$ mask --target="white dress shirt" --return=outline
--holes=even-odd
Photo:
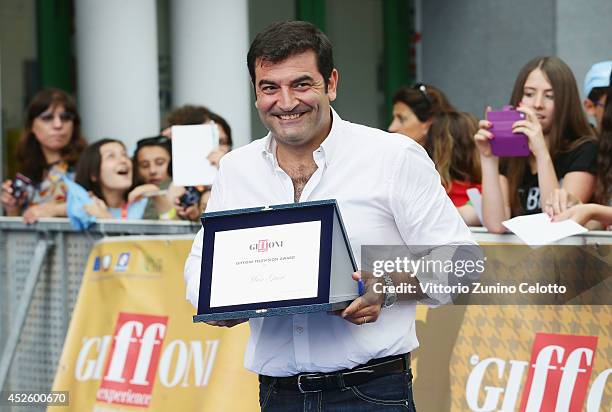
[[[356,262],[360,265],[361,245],[417,245],[474,244],[470,232],[445,192],[432,162],[423,148],[408,137],[344,121],[332,109],[333,119],[331,132],[312,156],[318,168],[304,188],[299,201],[337,199]],[[250,319],[250,339],[245,354],[245,367],[257,373],[272,376],[289,376],[304,372],[330,372],[363,364],[372,359],[409,352],[418,347],[415,329],[415,302],[399,302],[389,308],[384,308],[375,324],[355,325],[337,316],[321,313]],[[292,180],[277,164],[275,140],[269,135],[223,156],[206,212],[289,203],[295,201]],[[198,302],[203,234],[201,229],[196,236],[185,266],[185,278],[187,285],[187,298],[196,308]]]

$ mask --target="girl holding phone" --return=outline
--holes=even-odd
[[[492,124],[486,120],[479,121],[479,129],[474,138],[480,153],[482,176],[482,203],[484,224],[490,232],[501,233],[505,231],[502,222],[513,216],[538,213],[542,211],[540,199],[548,199],[555,189],[562,187],[585,203],[594,193],[597,150],[597,146],[586,117],[582,110],[575,79],[569,67],[558,57],[537,57],[529,62],[520,70],[511,95],[510,104],[525,115],[525,119],[514,123],[513,132],[526,134],[531,155],[527,157],[504,158],[501,164],[498,157],[492,154],[490,140],[496,138],[490,130]]]

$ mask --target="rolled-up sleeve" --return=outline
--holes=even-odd
[[[456,259],[456,250],[458,245],[476,245],[469,230],[443,188],[438,174],[432,161],[422,147],[413,145],[396,158],[394,173],[390,187],[389,199],[396,223],[402,238],[410,251],[415,255],[428,260],[447,261]],[[423,271],[416,276],[421,284],[430,283],[445,286],[454,283],[447,273],[436,271]],[[421,302],[434,306],[452,302],[452,295],[445,293],[430,293]]]

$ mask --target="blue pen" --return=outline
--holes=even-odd
[[[365,288],[364,283],[362,279],[359,279],[358,282],[358,292],[361,297],[365,292]]]

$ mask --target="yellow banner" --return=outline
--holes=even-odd
[[[53,386],[54,391],[69,391],[69,408],[49,408],[64,411],[238,411],[259,410],[257,377],[243,368],[243,357],[249,331],[247,324],[229,329],[191,323],[194,308],[184,299],[183,265],[192,243],[191,237],[124,237],[104,239],[91,252]],[[448,306],[430,310],[420,305],[417,310],[417,332],[421,346],[413,353],[414,395],[418,409],[426,411],[588,411],[611,410],[612,398],[610,355],[612,348],[612,305],[546,306],[491,305],[487,306]],[[609,296],[609,287],[602,291]]]
[[[53,391],[69,391],[69,408],[48,408],[64,411],[167,411],[258,410],[258,384],[256,375],[243,368],[243,357],[249,330],[246,324],[230,329],[192,323],[193,308],[185,299],[185,288],[183,278],[183,266],[192,242],[192,238],[174,239],[144,237],[105,238],[93,248],[89,258],[53,385]]]

